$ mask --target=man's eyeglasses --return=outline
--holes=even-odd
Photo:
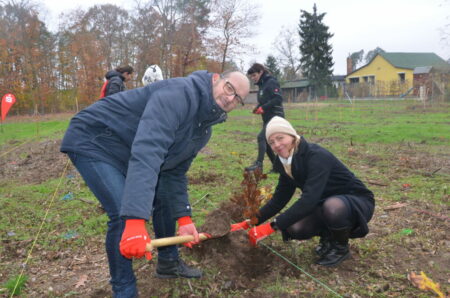
[[[244,105],[244,101],[241,96],[237,94],[235,89],[231,83],[227,80],[225,78],[225,83],[223,87],[223,89],[226,95],[230,96],[230,95],[234,96],[234,97],[237,101],[239,103],[243,106]]]

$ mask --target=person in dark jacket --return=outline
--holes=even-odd
[[[126,90],[125,82],[131,80],[133,71],[134,71],[132,67],[128,65],[124,66],[121,66],[113,70],[108,71],[105,75],[106,81],[107,79],[107,84],[105,88],[104,96],[108,96]]]
[[[317,144],[309,143],[304,138],[300,137],[288,121],[275,115],[266,127],[266,137],[269,144],[277,156],[274,165],[276,170],[280,173],[278,184],[271,200],[261,207],[257,216],[251,221],[247,220],[232,226],[232,230],[249,229],[248,234],[251,243],[255,245],[261,240],[278,230],[282,232],[284,240],[296,239],[300,240],[309,239],[315,236],[320,236],[320,242],[315,250],[319,257],[315,264],[326,266],[335,266],[351,256],[348,243],[349,238],[364,237],[368,232],[368,224],[374,212],[374,195],[348,168],[331,153]],[[294,194],[297,187],[303,190],[300,198],[290,207],[268,223],[263,223],[276,215],[286,206]],[[250,222],[259,224],[250,230]]]
[[[186,173],[196,155],[211,137],[212,126],[225,121],[229,112],[249,94],[249,79],[241,72],[228,72],[221,75],[197,70],[187,77],[158,81],[144,87],[117,93],[102,99],[76,114],[71,120],[62,142],[61,151],[67,154],[91,190],[105,209],[109,218],[106,245],[114,297],[133,297],[137,296],[136,281],[132,268],[132,258],[146,257],[151,260],[151,253],[146,251],[146,247],[151,241],[144,223],[152,217],[156,238],[174,236],[178,221],[178,235],[194,235],[193,244],[198,243],[199,236],[191,217],[191,207],[188,198]],[[172,278],[178,277],[195,278],[201,277],[202,272],[187,265],[181,260],[176,245],[158,249],[157,277]]]
[[[282,103],[283,100],[279,83],[275,77],[271,76],[262,64],[255,63],[248,69],[247,74],[250,78],[259,88],[257,99],[258,103],[252,112],[255,114],[259,114],[262,116],[263,126],[257,137],[258,147],[258,155],[256,161],[250,166],[245,168],[246,171],[253,171],[259,168],[262,172],[263,167],[263,163],[265,152],[273,164],[274,154],[271,149],[267,144],[265,137],[265,129],[268,122],[275,116],[284,117],[284,111]]]

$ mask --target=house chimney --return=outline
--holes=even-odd
[[[347,74],[351,73],[353,70],[352,60],[349,56],[347,59]]]

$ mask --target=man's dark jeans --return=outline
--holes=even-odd
[[[98,199],[105,210],[109,218],[105,245],[108,258],[112,286],[114,297],[120,298],[137,297],[136,279],[133,272],[132,265],[132,260],[124,257],[120,254],[119,245],[124,227],[124,222],[120,217],[121,202],[126,176],[116,168],[109,164],[98,160],[70,152],[68,152],[69,157],[83,178],[90,189]],[[153,219],[154,225],[171,231],[175,229],[175,221],[169,216],[165,216],[164,209],[154,213]],[[178,259],[178,251],[176,247],[172,245],[159,252],[159,257],[170,259]],[[155,202],[157,201],[155,196]]]

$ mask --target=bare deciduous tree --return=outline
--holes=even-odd
[[[165,77],[167,74],[166,69],[163,68],[163,62],[160,55],[160,33],[161,19],[160,15],[150,3],[142,4],[142,6],[139,2],[134,10],[136,12],[133,18],[133,28],[131,36],[131,40],[135,47],[135,58],[136,56],[135,70],[139,77],[142,77],[146,69],[149,65],[158,64],[162,69]]]
[[[294,80],[300,78],[300,66],[299,37],[297,33],[294,29],[284,28],[282,27],[278,36],[274,43],[274,46],[278,53],[278,60],[283,71],[285,81],[286,80]]]
[[[105,4],[103,5],[95,5],[89,9],[83,17],[83,21],[86,31],[94,33],[101,45],[102,52],[108,68],[116,67],[120,65],[129,64],[132,57],[129,34],[131,30],[131,26],[130,17],[127,11],[115,5],[109,4]]]
[[[212,55],[220,59],[222,66],[222,72],[225,68],[226,63],[239,55],[244,53],[252,47],[248,40],[256,33],[252,29],[258,25],[259,15],[259,7],[248,0],[231,0],[227,1],[216,1],[213,10],[211,33],[212,37],[210,43]]]
[[[184,75],[188,73],[188,66],[195,61],[204,55],[203,46],[204,36],[208,23],[210,0],[192,0],[188,1],[182,0],[152,0],[149,5],[151,5],[159,15],[160,25],[156,28],[159,38],[159,63],[163,71],[167,77]]]

